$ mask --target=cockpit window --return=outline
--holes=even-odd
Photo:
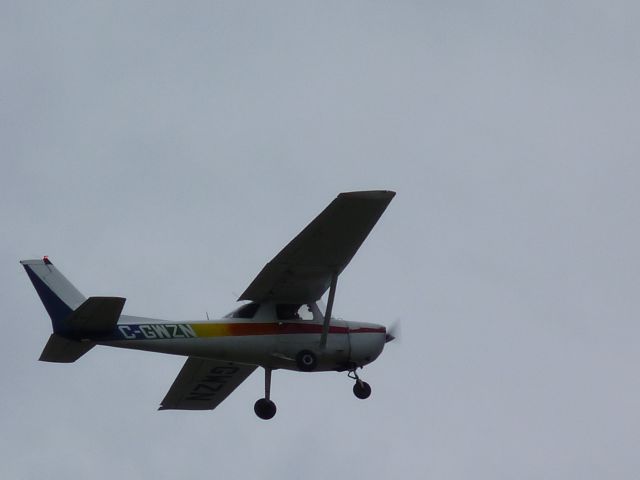
[[[228,318],[238,318],[249,319],[254,317],[260,306],[261,305],[258,303],[253,302],[242,306],[225,316]]]

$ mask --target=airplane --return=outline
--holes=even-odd
[[[265,372],[264,397],[255,402],[254,411],[259,418],[266,420],[274,417],[277,407],[271,399],[271,378],[273,370],[282,369],[305,372],[332,371],[345,372],[354,381],[353,392],[358,399],[367,399],[371,393],[371,386],[362,380],[356,371],[375,360],[381,353],[386,343],[394,340],[395,336],[382,325],[336,319],[332,315],[338,277],[346,267],[394,197],[395,191],[342,192],[307,226],[268,263],[237,300],[248,301],[219,320],[175,322],[121,314],[126,298],[102,296],[85,297],[66,279],[48,258],[21,261],[52,322],[53,331],[40,356],[40,361],[68,363],[76,361],[96,345],[133,349],[186,356],[187,360],[160,405],[159,410],[213,410],[260,366]],[[329,289],[325,313],[317,304]]]

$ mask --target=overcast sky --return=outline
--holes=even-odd
[[[529,479],[635,478],[640,468],[640,294],[639,160],[640,10],[636,1],[473,2],[417,2],[4,2],[0,19],[0,263],[0,303],[2,307],[0,425],[0,477],[20,479],[328,478]],[[255,373],[214,412],[155,411],[184,361],[179,357],[98,347],[72,365],[37,362],[52,326],[18,260],[48,255],[85,295],[126,296],[125,313],[182,321],[224,314],[263,266],[342,190],[391,189],[399,193],[340,280],[333,314],[344,319],[402,324],[403,336],[362,372],[374,391],[366,402],[354,398],[346,374],[274,372],[272,395],[279,409],[272,422],[258,420],[252,404],[263,395],[263,376]]]

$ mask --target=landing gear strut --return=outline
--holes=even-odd
[[[270,400],[270,395],[271,377],[272,369],[265,367],[265,398],[262,398],[256,401],[254,405],[254,410],[257,416],[262,419],[265,420],[271,419],[276,413],[277,408],[274,402]]]
[[[356,397],[360,399],[365,399],[369,397],[371,393],[371,388],[369,384],[361,380],[355,370],[349,370],[348,377],[354,379],[355,383],[353,387],[353,392]]]

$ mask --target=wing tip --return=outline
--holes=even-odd
[[[396,195],[396,191],[386,190],[368,190],[364,191],[359,191],[343,192],[339,194],[339,197],[346,197],[367,199],[374,200],[390,200]]]
[[[40,259],[27,259],[25,260],[20,260],[19,263],[24,266],[28,265],[32,265],[43,264],[44,262]]]

